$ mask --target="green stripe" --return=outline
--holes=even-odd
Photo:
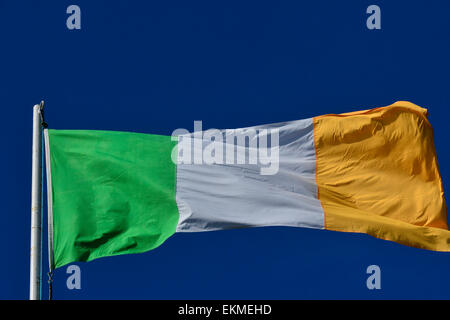
[[[97,258],[122,254],[138,253],[150,250],[160,245],[175,232],[179,217],[175,196],[176,190],[176,166],[171,160],[171,153],[176,144],[169,136],[164,136],[124,132],[72,130],[48,130],[49,136],[52,189],[54,237],[54,258],[55,268],[76,261],[89,261]]]

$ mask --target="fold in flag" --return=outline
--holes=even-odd
[[[188,133],[175,137],[125,132],[78,130],[45,130],[50,225],[49,238],[54,267],[59,267],[74,261],[89,261],[100,257],[148,251],[160,245],[175,232],[194,232],[246,227],[289,226],[362,233],[414,247],[438,251],[450,251],[450,232],[448,228],[446,207],[433,139],[433,130],[427,119],[427,110],[408,102],[396,102],[390,106],[342,114],[332,114],[296,121],[232,130],[215,130],[215,139],[207,138],[208,131]],[[242,161],[243,156],[258,155],[263,141],[267,142],[270,131],[277,139],[267,144],[268,153],[278,156],[272,164],[267,162],[268,154],[256,161]],[[200,155],[215,141],[214,161],[207,161]],[[233,144],[241,139],[243,146]],[[272,172],[263,174],[272,165]]]

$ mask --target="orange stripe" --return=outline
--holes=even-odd
[[[394,241],[411,246],[440,251],[450,251],[450,233],[448,229],[446,207],[433,139],[433,130],[426,117],[427,110],[408,102],[397,102],[390,106],[338,115],[327,115],[313,118],[316,158],[316,175],[317,193],[324,210],[324,227],[329,230],[366,233],[379,238]]]

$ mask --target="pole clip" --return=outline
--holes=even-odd
[[[52,296],[53,290],[52,291],[53,277],[53,271],[51,271],[47,273],[48,277],[49,292],[48,299],[51,300],[52,300]]]
[[[41,101],[40,105],[38,106],[40,106],[39,111],[41,119],[41,125],[44,129],[48,127],[48,125],[45,121],[44,114],[44,101]]]

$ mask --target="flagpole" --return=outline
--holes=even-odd
[[[41,200],[42,178],[42,123],[41,112],[44,106],[43,100],[40,105],[35,105],[33,108],[33,128],[32,151],[32,189],[31,212],[31,236],[30,259],[30,300],[41,300],[41,213]]]

